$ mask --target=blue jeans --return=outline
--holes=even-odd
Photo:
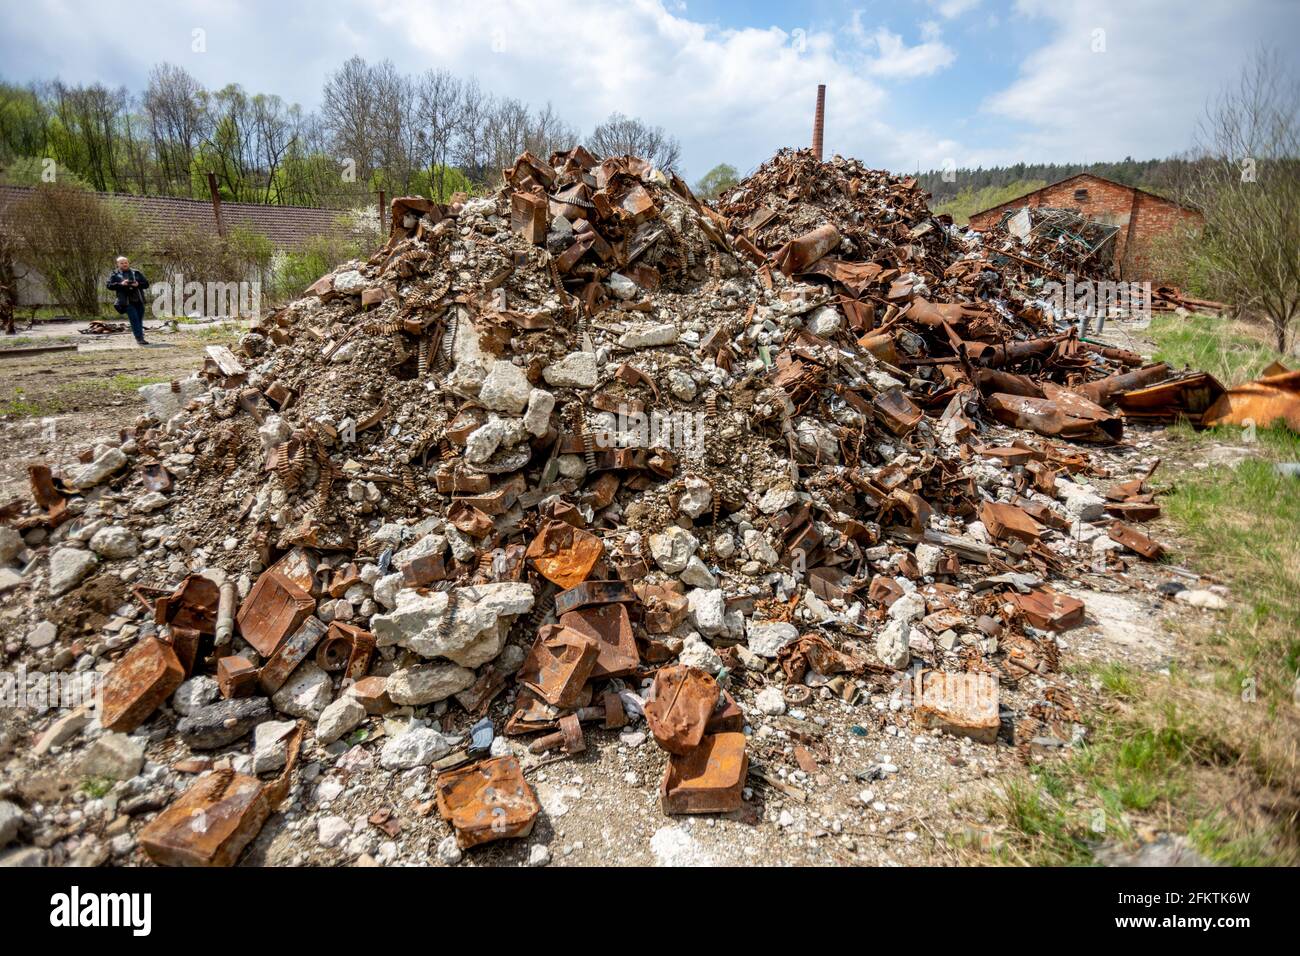
[[[137,342],[142,342],[144,338],[143,322],[144,308],[142,304],[128,304],[126,314],[129,320],[132,332]]]

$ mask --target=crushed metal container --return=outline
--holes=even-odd
[[[511,755],[485,760],[460,769],[439,774],[435,784],[437,806],[440,814],[454,828],[457,845],[464,849],[496,840],[527,836],[531,832],[540,809],[540,804],[523,774],[517,759]]]

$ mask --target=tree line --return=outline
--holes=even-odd
[[[155,65],[142,92],[102,84],[70,85],[57,79],[23,85],[0,82],[0,165],[7,183],[29,185],[58,181],[100,191],[207,199],[207,174],[214,173],[223,199],[231,201],[350,208],[367,202],[380,189],[391,195],[415,193],[445,199],[455,191],[497,186],[501,171],[526,149],[542,157],[580,142],[600,156],[634,152],[671,171],[680,163],[680,143],[661,128],[615,112],[584,137],[548,103],[540,108],[484,90],[476,79],[433,68],[417,76],[401,72],[388,60],[372,64],[355,55],[324,80],[319,111],[309,111],[272,93],[252,93],[236,83],[209,90],[186,70],[169,62]]]

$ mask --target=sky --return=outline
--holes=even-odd
[[[857,157],[873,167],[904,171],[1041,161],[1074,162],[1163,157],[1187,150],[1208,100],[1236,78],[1261,46],[1277,46],[1294,64],[1300,27],[1300,0],[815,0],[803,4],[768,0],[336,0],[174,0],[122,3],[33,0],[0,31],[0,78],[11,83],[53,79],[143,89],[151,66],[164,60],[184,67],[210,88],[233,82],[317,109],[324,78],[351,55],[391,60],[405,72],[442,68],[477,78],[486,90],[540,107],[547,102],[584,133],[616,109],[663,127],[681,141],[683,174],[691,182],[722,161],[746,174],[782,146],[809,146],[817,83],[827,84],[825,151]]]

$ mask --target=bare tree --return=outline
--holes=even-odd
[[[354,55],[337,71],[328,77],[323,89],[322,116],[325,128],[330,135],[333,151],[338,159],[354,163],[357,179],[363,183],[368,183],[374,169],[376,153],[373,130],[379,108],[370,69],[363,58]]]
[[[143,105],[149,124],[155,158],[162,181],[171,193],[188,195],[190,190],[191,164],[199,144],[209,131],[208,94],[199,81],[182,68],[166,63],[153,67],[143,99]]]
[[[560,118],[549,101],[544,109],[538,112],[532,122],[526,138],[526,148],[534,154],[546,160],[551,153],[569,149],[578,143],[580,138],[577,130]]]
[[[1262,50],[1244,70],[1239,85],[1224,92],[1208,109],[1197,135],[1198,161],[1190,165],[1182,200],[1202,211],[1205,228],[1183,245],[1192,271],[1203,278],[1212,292],[1246,312],[1262,313],[1271,327],[1279,351],[1286,353],[1294,320],[1300,313],[1300,84],[1279,53]]]
[[[644,158],[659,168],[668,171],[675,171],[680,159],[680,145],[676,138],[669,135],[659,126],[652,127],[637,118],[629,117],[619,112],[614,112],[602,123],[596,126],[586,143],[587,147],[597,154],[606,157],[611,156],[632,155]]]
[[[461,121],[461,114],[464,108],[464,83],[446,70],[428,70],[421,79],[418,88],[419,111],[416,125],[424,163],[429,171],[430,185],[436,199],[444,198],[445,173],[451,158],[451,153]]]
[[[456,132],[455,158],[457,164],[466,171],[471,178],[481,179],[487,166],[485,129],[487,116],[493,109],[492,98],[483,91],[475,78],[470,78],[462,89],[458,128]]]

